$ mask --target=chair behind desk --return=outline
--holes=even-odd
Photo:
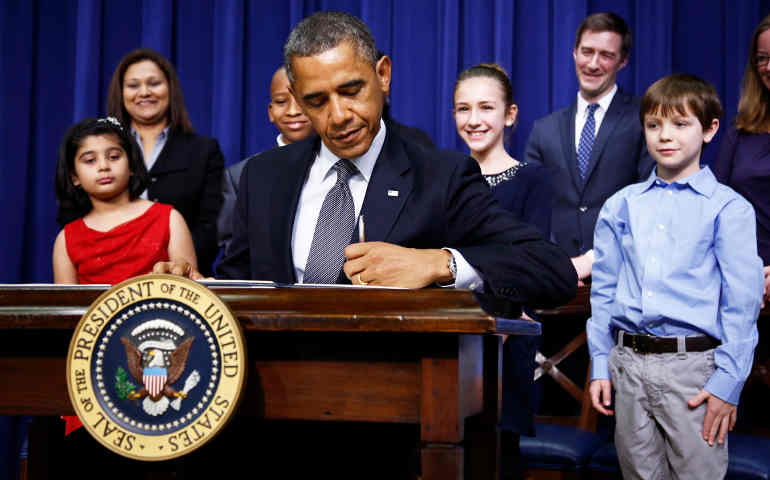
[[[537,313],[544,327],[551,323],[576,321],[582,324],[578,334],[568,342],[555,354],[548,358],[539,354],[537,361],[539,368],[535,371],[536,379],[547,374],[563,389],[563,393],[576,400],[580,405],[580,415],[576,417],[539,417],[536,423],[536,437],[521,437],[520,443],[521,455],[525,465],[525,478],[550,479],[575,479],[590,478],[587,468],[592,456],[606,441],[604,437],[596,432],[597,424],[597,415],[591,405],[588,389],[590,369],[582,388],[559,369],[558,365],[575,354],[586,342],[584,323],[588,316],[589,288],[581,288],[573,301],[569,304],[554,310],[542,310]]]

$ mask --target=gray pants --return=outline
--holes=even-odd
[[[693,409],[688,408],[687,401],[701,390],[714,371],[714,351],[658,354],[639,354],[627,347],[615,346],[609,354],[609,366],[615,394],[615,413],[616,419],[615,444],[624,479],[656,480],[661,479],[723,479],[726,473],[728,464],[727,442],[711,447],[703,440],[701,432],[706,409],[706,402]]]

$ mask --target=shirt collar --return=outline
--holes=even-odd
[[[380,119],[380,127],[367,152],[361,156],[349,159],[357,168],[367,182],[369,181],[378,157],[384,145],[386,133],[386,128],[382,119]],[[321,165],[324,176],[327,175],[334,165],[340,158],[330,151],[325,144],[321,141],[321,148],[317,160]]]
[[[599,107],[602,112],[606,112],[608,109],[618,89],[617,84],[614,84],[611,90],[598,101],[593,103],[598,103]],[[582,96],[578,90],[577,97],[577,113],[581,115],[585,115],[587,107],[590,103],[582,97]]]
[[[276,142],[279,147],[283,147],[287,145],[288,143],[284,141],[281,133],[280,132],[276,138]]]
[[[713,194],[717,186],[717,180],[708,166],[705,166],[697,172],[683,179],[676,180],[672,183],[682,188],[688,186],[697,193],[710,198]],[[640,193],[645,192],[654,186],[666,187],[669,183],[658,177],[656,171],[658,169],[654,168],[646,181],[642,183],[643,187]]]
[[[162,130],[158,136],[156,142],[164,140],[167,138],[170,127],[169,125]],[[139,144],[142,145],[141,137],[138,131],[137,131],[132,124],[130,128],[131,133]]]

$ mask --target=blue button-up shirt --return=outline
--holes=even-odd
[[[654,169],[647,181],[626,187],[607,200],[599,215],[595,230],[591,298],[592,317],[586,323],[592,366],[592,379],[609,379],[607,356],[614,344],[616,329],[665,337],[708,335],[721,341],[715,352],[716,370],[703,388],[725,401],[737,404],[745,381],[750,371],[758,338],[756,322],[761,304],[763,288],[762,262],[757,254],[755,216],[752,206],[730,188],[718,183],[709,168],[705,167],[693,175],[669,184],[657,177]]]

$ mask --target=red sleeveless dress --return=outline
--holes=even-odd
[[[64,227],[67,252],[71,261],[77,270],[78,284],[116,284],[135,276],[152,272],[153,265],[160,261],[168,261],[168,245],[170,237],[170,214],[173,207],[167,204],[155,203],[140,216],[117,226],[106,232],[97,231],[88,227],[82,217],[68,224]],[[65,423],[65,436],[83,425],[77,416],[63,416]]]
[[[153,266],[160,261],[168,261],[168,245],[170,237],[169,223],[172,206],[155,202],[140,216],[117,226],[106,232],[102,232],[89,228],[81,218],[68,224],[64,227],[67,252],[76,269],[79,284],[93,284],[97,283],[116,284],[135,276],[152,272]]]

